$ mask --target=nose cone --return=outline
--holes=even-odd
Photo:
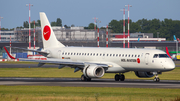
[[[169,71],[175,69],[175,63],[171,60],[169,60],[167,66],[165,67],[167,71],[168,69]]]

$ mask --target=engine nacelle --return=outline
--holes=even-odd
[[[83,69],[83,73],[85,77],[86,76],[88,78],[99,78],[103,76],[105,72],[103,67],[96,65],[90,65],[86,67]]]
[[[149,78],[154,76],[153,72],[141,72],[135,71],[135,75],[138,77],[143,78]]]

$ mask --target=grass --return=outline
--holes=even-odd
[[[179,96],[180,89],[163,89],[143,88],[126,88],[106,87],[70,87],[50,86],[0,86],[0,97],[1,101],[13,100],[24,101],[57,101],[61,100],[66,101],[110,101],[136,101],[157,101],[158,99],[164,101],[166,100],[167,101],[174,99]]]
[[[20,86],[22,85],[14,86],[9,86],[1,85],[0,88],[0,101],[113,101],[166,101],[180,101],[180,89],[171,89],[151,88],[131,88],[109,87],[72,87],[50,86]],[[57,68],[0,68],[0,77],[72,77],[79,78],[82,74],[79,70],[77,73],[73,73],[74,69],[68,68],[59,69]],[[165,72],[161,75],[159,75],[162,81],[163,80],[180,80],[180,69],[179,67],[174,70],[169,72]],[[134,72],[127,72],[129,73],[125,73],[126,79],[142,79],[135,76]],[[107,73],[102,77],[105,78],[114,78],[114,73]],[[16,64],[17,62],[6,62],[9,63]],[[24,64],[24,62],[18,62],[18,65],[20,63]],[[30,64],[30,62],[25,62],[26,64]],[[144,78],[147,79],[154,79],[152,78]]]
[[[0,77],[54,77],[61,78],[66,77],[73,78],[71,77],[76,78],[81,78],[79,77],[83,74],[81,73],[83,72],[79,71],[75,73],[74,74],[74,69],[70,68],[65,68],[61,69],[55,68],[0,68]],[[159,75],[160,79],[163,80],[180,80],[180,68],[178,67],[176,68],[172,71],[167,72],[163,72],[162,75]],[[155,77],[149,78],[138,78],[135,74],[134,72],[127,72],[129,73],[125,73],[126,80],[127,79],[152,79]],[[114,78],[115,73],[104,73],[106,74],[102,77],[105,78]]]

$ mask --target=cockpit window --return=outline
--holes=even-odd
[[[159,58],[167,58],[170,57],[166,54],[159,54]]]
[[[166,54],[154,54],[153,58],[168,58],[170,57]]]
[[[154,58],[158,58],[158,54],[156,54],[152,57]]]

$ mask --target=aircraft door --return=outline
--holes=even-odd
[[[61,59],[62,58],[61,54],[61,50],[58,50],[58,58]]]
[[[149,53],[145,53],[145,64],[148,65],[149,55]]]

